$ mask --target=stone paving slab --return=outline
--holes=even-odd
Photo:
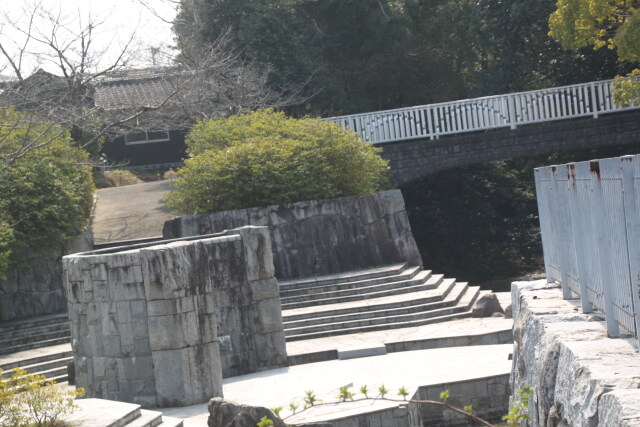
[[[118,427],[123,426],[132,421],[140,415],[140,405],[100,399],[79,399],[75,402],[78,407],[74,413],[65,420],[73,426],[84,427]]]
[[[470,337],[502,332],[511,333],[513,323],[512,319],[498,318],[471,318],[426,325],[417,327],[378,331],[347,335],[342,335],[298,341],[287,342],[287,352],[289,356],[297,356],[335,350],[339,351],[355,348],[372,348],[382,345],[445,338],[451,338],[453,344],[456,337]]]
[[[319,399],[326,402],[335,400],[339,387],[352,383],[356,392],[362,384],[367,384],[370,390],[376,390],[382,384],[391,391],[389,395],[396,393],[399,387],[404,386],[412,393],[420,386],[429,385],[508,374],[511,370],[511,362],[508,358],[513,346],[509,344],[470,347],[459,347],[396,353],[356,359],[328,361],[266,371],[225,379],[223,389],[225,399],[233,402],[242,403],[271,408],[280,406],[284,407],[283,416],[289,415],[288,408],[290,401],[303,406],[302,400],[305,390],[313,390]],[[165,415],[185,419],[185,427],[205,427],[208,415],[206,403],[189,407],[160,409]],[[388,402],[377,402],[371,406],[371,411],[388,407]],[[295,422],[302,422],[304,417],[297,416]]]

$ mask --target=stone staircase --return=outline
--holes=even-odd
[[[461,318],[470,317],[472,307],[479,294],[479,287],[468,286],[466,282],[457,282],[419,267],[398,264],[378,268],[313,278],[280,282],[280,293],[286,341],[293,341],[380,330],[411,327]]]
[[[91,398],[76,400],[77,409],[74,414],[65,420],[71,425],[79,425],[95,427],[183,427],[183,421],[181,419],[163,416],[162,412],[141,409],[141,405],[108,400]]]
[[[0,367],[3,371],[3,377],[10,376],[13,368],[20,367],[32,374],[40,374],[59,382],[67,381],[67,365],[72,359],[72,354],[70,342],[70,325],[66,314],[57,314],[16,321],[0,323]]]

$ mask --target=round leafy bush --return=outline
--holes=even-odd
[[[11,251],[10,264],[18,264],[35,255],[42,255],[54,250],[61,250],[67,241],[81,232],[86,225],[92,208],[94,187],[88,162],[88,154],[74,143],[68,132],[55,125],[30,123],[28,117],[10,110],[0,110],[0,122],[11,124],[0,129],[0,157],[7,160],[0,162],[0,277],[7,266],[7,256]],[[15,155],[28,143],[42,142],[41,146],[24,151],[21,155]]]
[[[379,156],[380,149],[364,142],[353,132],[343,130],[336,124],[315,119],[294,119],[274,110],[262,110],[251,113],[247,112],[225,119],[218,119],[200,123],[193,128],[186,138],[189,154],[193,156],[177,174],[178,178],[174,181],[175,191],[168,195],[167,200],[170,206],[183,213],[190,214],[220,211],[273,204],[281,204],[305,200],[369,194],[378,190],[385,181],[389,164]]]

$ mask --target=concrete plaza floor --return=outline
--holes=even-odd
[[[294,402],[302,407],[305,390],[313,390],[319,399],[325,402],[335,401],[339,387],[353,383],[353,390],[357,392],[361,385],[366,384],[370,390],[376,390],[383,383],[393,396],[402,385],[412,393],[420,386],[446,383],[509,373],[511,369],[509,355],[512,351],[512,344],[502,344],[412,351],[346,360],[335,360],[301,365],[255,373],[226,379],[223,386],[224,398],[229,401],[267,407],[284,407],[282,415],[287,417],[289,403]],[[203,427],[207,425],[207,404],[201,404],[189,407],[158,409],[168,416],[185,419],[185,427]],[[299,415],[286,421],[304,422],[330,415],[315,410],[311,413]],[[390,406],[389,402],[371,402],[371,409],[379,409]],[[336,407],[327,407],[326,411],[336,411]]]

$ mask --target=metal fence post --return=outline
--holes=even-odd
[[[547,185],[543,175],[546,169],[542,168],[537,168],[533,170],[537,197],[536,198],[538,209],[538,213],[541,231],[541,236],[546,277],[548,283],[552,283],[556,280],[552,275],[552,245],[555,245],[555,241],[553,241],[553,233],[550,226],[550,213],[549,209],[550,185]]]
[[[566,242],[565,229],[563,226],[564,221],[561,220],[561,216],[565,214],[560,208],[561,204],[560,200],[564,195],[557,181],[558,166],[552,166],[551,171],[552,205],[556,224],[558,225],[555,230],[558,235],[555,240],[558,242]],[[569,269],[566,254],[565,246],[558,245],[557,250],[558,258],[560,266],[561,286],[564,299],[572,299],[572,293],[570,289],[567,274]]]
[[[569,203],[574,242],[579,279],[581,305],[583,313],[588,313],[592,312],[592,306],[589,301],[588,286],[588,279],[587,268],[585,264],[587,257],[585,253],[586,247],[583,241],[583,233],[588,231],[579,229],[578,215],[580,215],[577,208],[577,191],[576,186],[575,163],[567,164],[568,178],[567,188],[569,196]]]
[[[598,118],[598,107],[597,100],[596,87],[594,82],[591,82],[590,86],[592,103],[593,116],[594,118]]]
[[[620,158],[622,165],[625,219],[626,223],[627,243],[629,258],[629,271],[633,309],[635,320],[635,330],[638,341],[638,349],[640,349],[640,296],[639,292],[640,268],[640,227],[640,219],[638,212],[637,196],[635,186],[635,171],[637,162],[640,160],[637,156],[624,156]]]
[[[510,95],[507,99],[508,106],[508,110],[510,125],[510,127],[512,130],[516,129],[517,125],[517,118],[515,104],[515,96],[517,95]]]
[[[604,311],[608,334],[611,338],[620,336],[619,327],[615,318],[613,304],[613,293],[611,285],[608,281],[612,277],[611,264],[609,257],[608,231],[606,227],[604,210],[605,209],[601,186],[600,165],[598,161],[593,161],[590,163],[591,177],[591,188],[594,200],[594,212],[598,245],[598,255],[601,273],[604,302]]]

